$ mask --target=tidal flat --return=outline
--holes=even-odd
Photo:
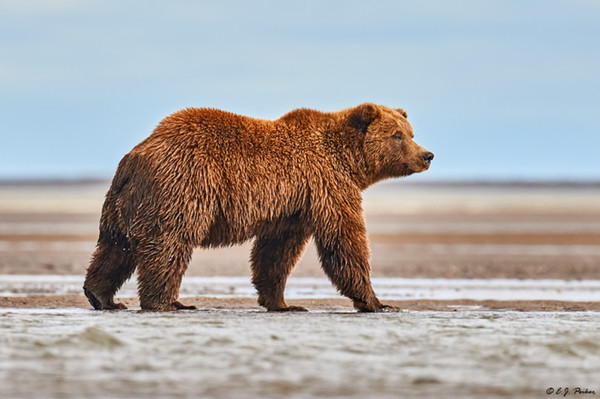
[[[0,396],[8,398],[278,398],[337,398],[460,397],[464,398],[545,397],[548,389],[580,387],[599,392],[598,375],[600,364],[600,312],[524,312],[479,310],[467,307],[453,312],[419,311],[379,314],[359,314],[346,310],[275,314],[252,309],[230,310],[219,309],[162,313],[148,313],[135,310],[108,312],[75,308],[53,309],[27,308],[0,308],[0,381]]]

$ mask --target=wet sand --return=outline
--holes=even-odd
[[[568,312],[591,311],[600,312],[600,302],[536,300],[527,301],[521,300],[512,301],[459,299],[455,300],[440,300],[420,299],[418,300],[389,300],[383,302],[402,311],[426,311],[449,312],[475,310],[479,311],[484,310],[534,312]],[[0,297],[0,307],[11,308],[39,308],[54,309],[67,308],[90,309],[90,305],[84,296],[78,295],[60,295],[57,296]],[[230,298],[192,297],[181,300],[187,305],[194,305],[200,310],[216,310],[220,309],[233,310],[248,310],[263,311],[264,309],[258,306],[255,299],[249,298]],[[314,299],[295,299],[287,300],[288,305],[302,306],[311,311],[327,312],[354,311],[350,300],[343,298],[318,298]],[[138,298],[119,298],[119,302],[124,303],[130,310],[140,310]]]
[[[597,332],[600,327],[596,312],[527,312],[471,310],[452,312],[422,311],[359,315],[342,311],[277,314],[248,310],[221,310],[169,312],[162,313],[129,311],[97,312],[73,308],[47,309],[0,308],[0,354],[1,396],[8,398],[92,398],[96,399],[121,398],[309,398],[538,398],[567,387],[572,393],[577,387],[599,393],[597,374],[600,349]]]
[[[371,247],[373,277],[437,278],[551,278],[600,279],[600,232],[504,232],[474,233],[433,232],[401,233],[374,232],[368,235]],[[84,274],[97,238],[95,234],[0,234],[0,244],[5,247],[0,260],[0,274]],[[196,250],[186,276],[241,276],[250,274],[248,260],[252,244],[245,244],[224,249]],[[299,276],[323,276],[312,241],[292,275]],[[461,220],[468,220],[475,224],[487,223],[477,216],[463,216]],[[600,226],[600,217],[596,221]]]

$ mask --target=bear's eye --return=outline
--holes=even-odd
[[[400,134],[392,136],[394,140],[399,141],[403,140],[402,139],[402,135],[398,135]]]

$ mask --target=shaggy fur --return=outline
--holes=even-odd
[[[103,206],[98,243],[85,279],[84,291],[94,309],[118,309],[126,307],[113,301],[114,294],[137,268],[141,309],[156,310],[173,310],[188,308],[177,301],[180,284],[194,247],[215,247],[231,245],[255,238],[251,255],[252,281],[258,292],[258,303],[270,311],[305,310],[298,307],[287,307],[283,295],[286,281],[309,239],[314,239],[323,269],[340,293],[352,299],[355,307],[362,311],[380,311],[386,309],[374,294],[370,281],[369,252],[361,203],[361,191],[381,179],[408,175],[427,170],[434,155],[413,142],[413,133],[404,111],[367,103],[352,108],[329,113],[306,109],[295,110],[274,121],[260,120],[213,109],[184,109],[165,118],[150,135],[121,160]]]

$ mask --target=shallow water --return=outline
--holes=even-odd
[[[396,278],[373,278],[372,282],[378,297],[384,300],[426,299],[443,300],[467,299],[480,300],[546,300],[569,301],[600,301],[600,280],[583,280],[531,279],[527,280],[511,279],[418,279]],[[79,275],[0,275],[0,296],[76,295],[81,295],[84,277]],[[189,297],[206,296],[224,298],[256,298],[256,292],[248,277],[193,277],[184,277],[180,292],[180,297]],[[301,277],[293,277],[288,280],[285,295],[287,299],[340,298],[339,294],[327,278]],[[134,277],[124,285],[118,293],[117,297],[133,297],[137,295],[136,280]]]
[[[326,313],[278,314],[244,310],[183,311],[178,313],[104,312],[76,309],[10,309],[0,309],[0,398],[136,398],[149,397],[270,398],[279,397],[302,398],[338,397],[364,398],[435,397],[546,397],[547,388],[585,388],[600,393],[600,314],[592,312],[559,313],[476,311],[458,308],[456,312],[406,312],[391,314]]]

